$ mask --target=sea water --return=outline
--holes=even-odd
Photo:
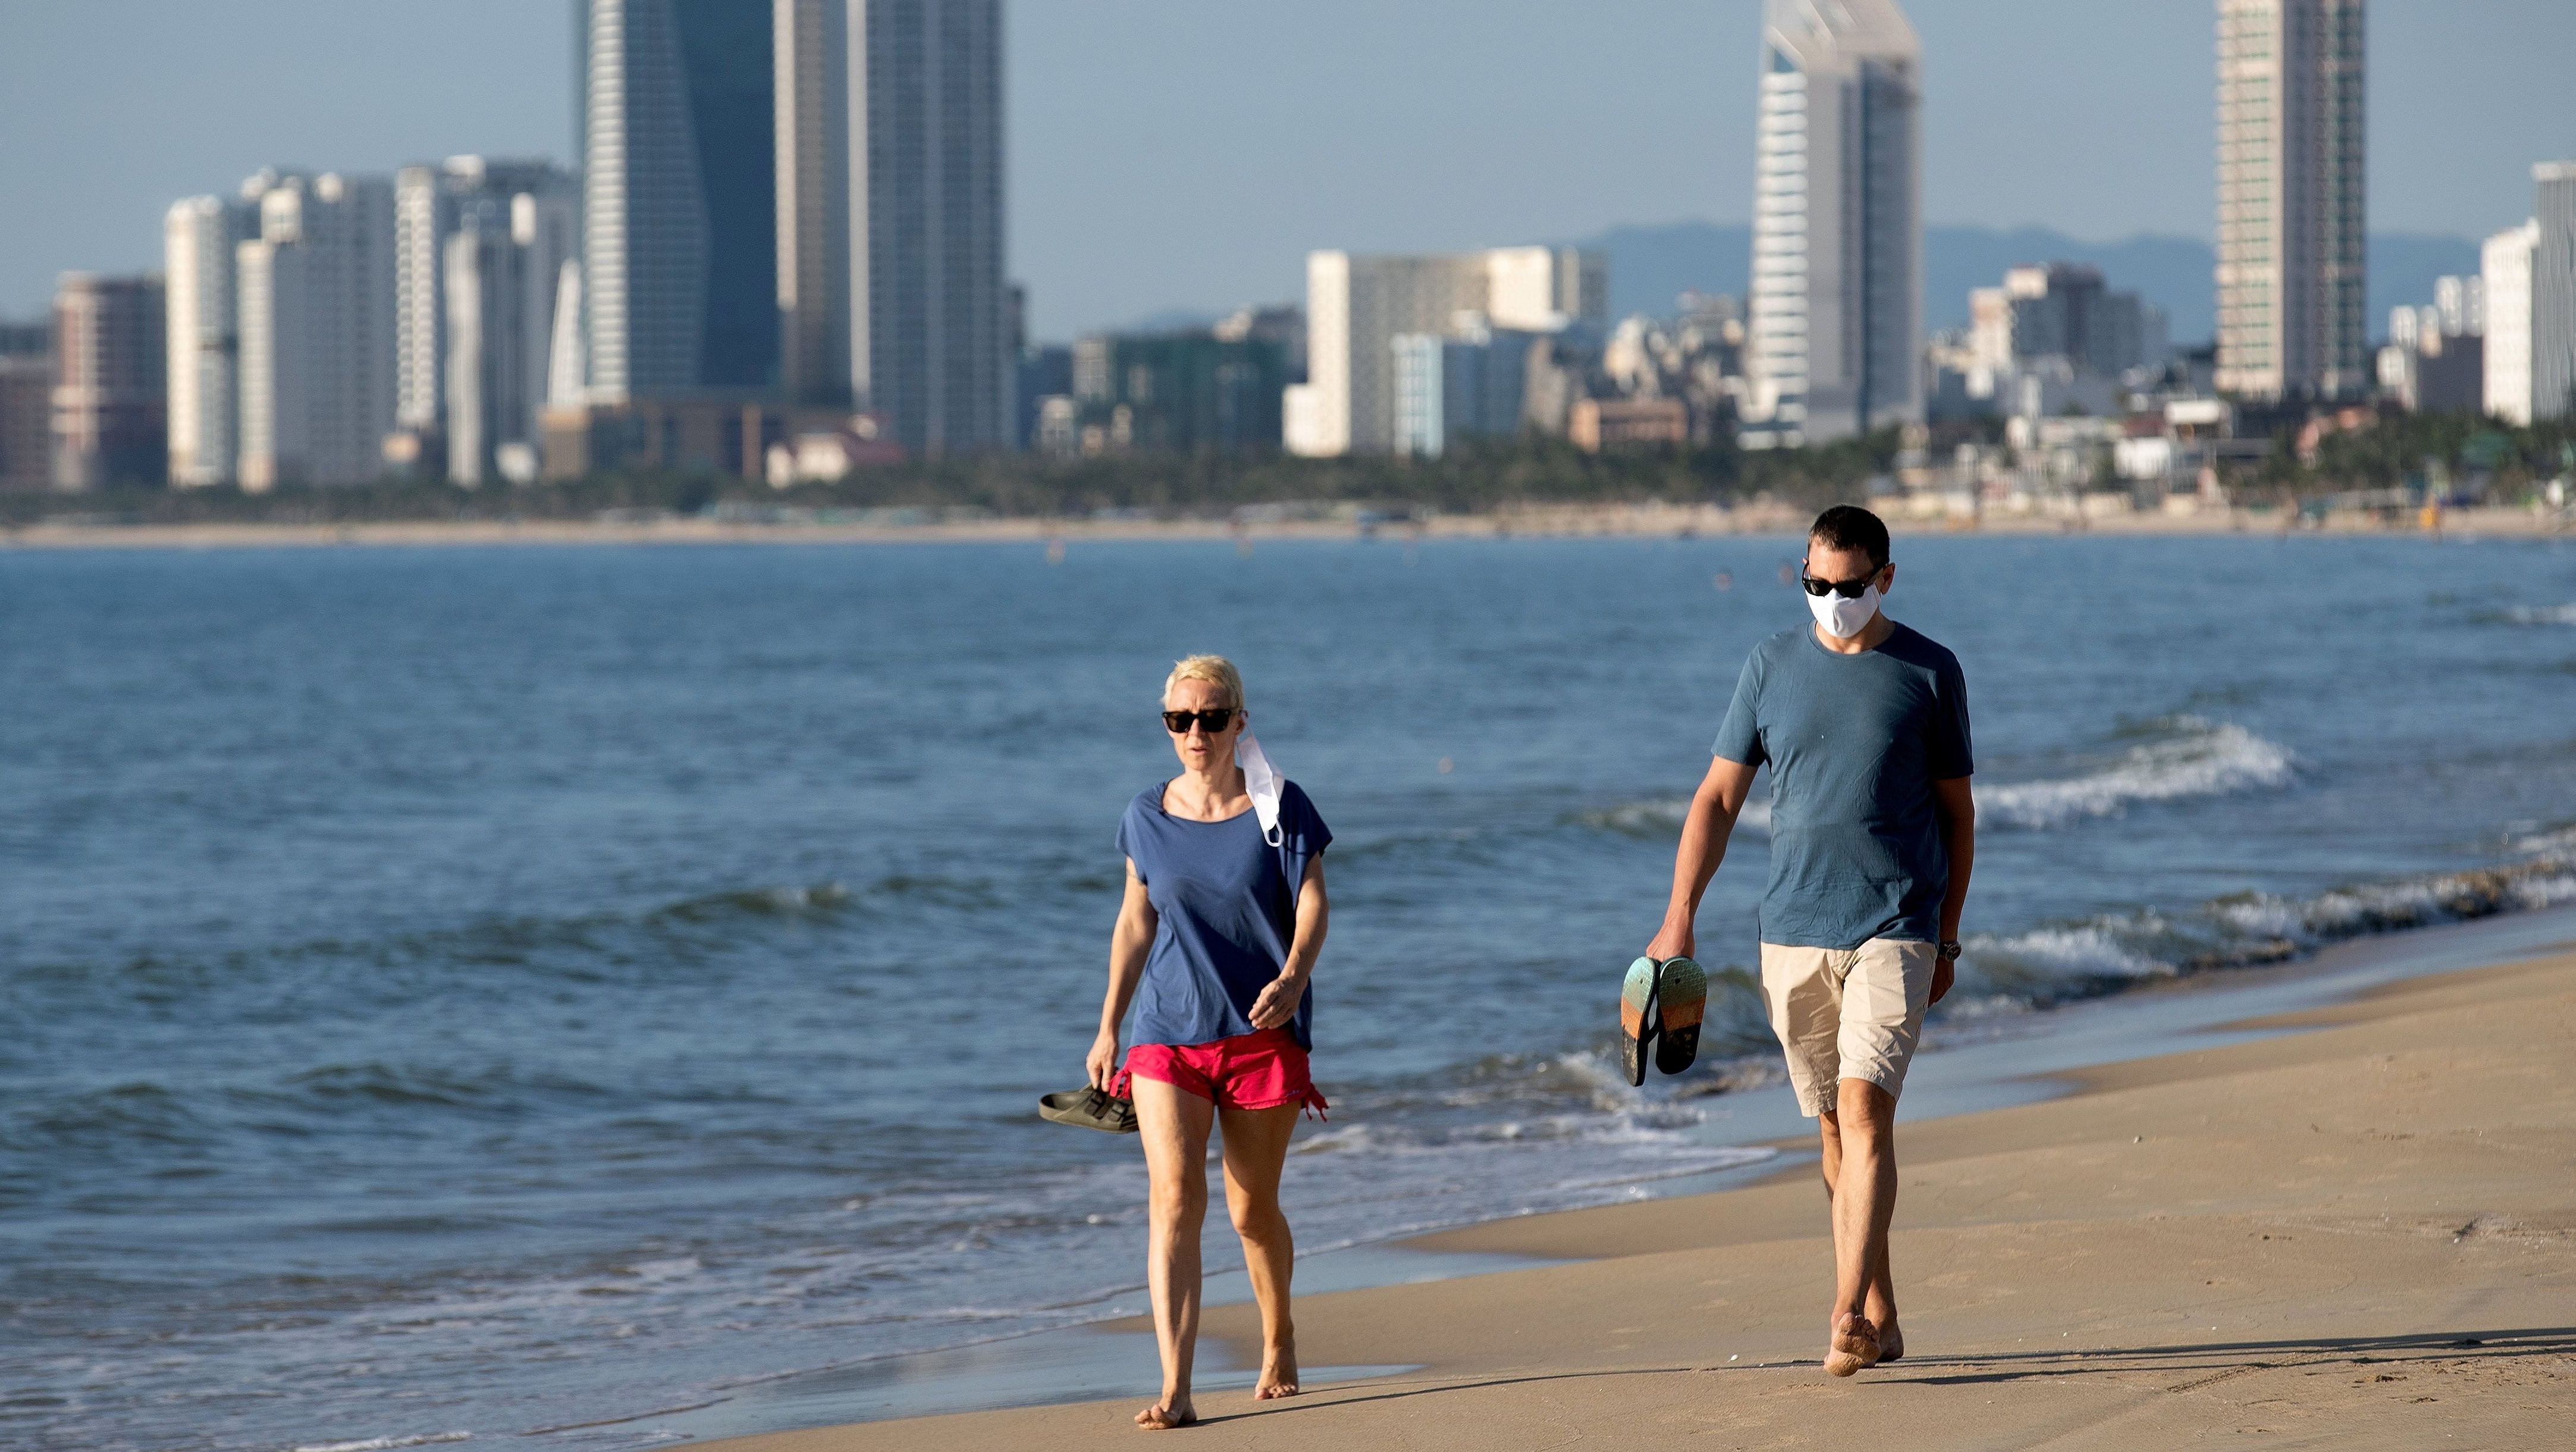
[[[1644,1194],[1763,1154],[1730,1138],[1728,1105],[1781,1092],[1749,979],[1768,810],[1759,785],[1700,922],[1718,992],[1701,1069],[1633,1091],[1615,1077],[1615,982],[1660,918],[1676,826],[1748,647],[1806,619],[1790,539],[1421,541],[1019,545],[6,552],[0,572],[0,1442],[27,1447],[276,1449],[551,1433],[564,1446],[644,1445],[643,1413],[706,1401],[747,1380],[1078,1323],[1141,1305],[1142,1176],[1132,1142],[1042,1124],[1033,1097],[1080,1080],[1122,879],[1112,835],[1125,800],[1176,769],[1154,711],[1172,658],[1215,649],[1243,665],[1263,742],[1331,822],[1332,939],[1319,968],[1316,1073],[1334,1111],[1299,1135],[1285,1194],[1304,1249]],[[2576,551],[2561,543],[2259,536],[2185,539],[1907,537],[1888,609],[1962,657],[1974,715],[1982,830],[1960,987],[1926,1033],[1932,1051],[2143,984],[2288,960],[2340,939],[2576,899]]]

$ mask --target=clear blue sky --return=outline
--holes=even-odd
[[[1038,333],[1052,338],[1162,310],[1297,297],[1307,248],[1443,248],[1581,236],[1621,222],[1740,220],[1747,214],[1759,0],[1284,0],[1009,0],[1011,270],[1030,284]],[[41,311],[60,270],[157,267],[160,213],[177,196],[230,188],[264,163],[369,171],[458,152],[568,154],[571,134],[571,0],[0,0],[0,315]],[[1935,221],[2046,225],[2095,240],[2146,231],[2207,236],[2211,222],[2212,0],[1907,0],[1927,50],[1927,214]],[[2479,237],[2528,215],[2532,161],[2576,155],[2576,0],[2375,0],[2372,9],[2372,227]]]

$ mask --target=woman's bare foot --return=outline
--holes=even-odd
[[[1189,1426],[1197,1420],[1190,1397],[1184,1396],[1176,1398],[1168,1396],[1137,1413],[1134,1419],[1139,1426],[1148,1430],[1165,1430]]]
[[[1833,1322],[1828,1351],[1823,1363],[1826,1373],[1838,1377],[1848,1377],[1860,1370],[1875,1364],[1881,1359],[1881,1346],[1875,1329],[1867,1319],[1857,1313],[1845,1312]]]
[[[1263,1368],[1254,1391],[1255,1400],[1279,1399],[1296,1395],[1300,1392],[1298,1365],[1292,1340],[1287,1345],[1266,1349]]]
[[[1879,1328],[1880,1351],[1875,1364],[1882,1365],[1900,1360],[1904,1354],[1904,1343],[1901,1331],[1892,1321]]]

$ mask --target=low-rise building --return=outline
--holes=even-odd
[[[1633,448],[1676,448],[1686,446],[1691,440],[1689,410],[1682,399],[1653,397],[1618,399],[1585,398],[1575,402],[1570,411],[1566,437],[1579,448],[1592,453]]]
[[[113,485],[160,484],[167,475],[165,312],[163,286],[159,276],[113,278],[75,272],[62,277],[55,304],[52,410],[53,482],[58,489],[85,490]]]

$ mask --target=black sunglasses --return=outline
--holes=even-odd
[[[1226,730],[1238,713],[1238,708],[1214,708],[1195,712],[1184,710],[1167,710],[1161,713],[1163,723],[1171,734],[1187,735],[1194,721],[1208,734],[1218,734]]]
[[[1846,599],[1859,599],[1876,580],[1883,570],[1883,566],[1859,578],[1846,581],[1830,582],[1801,573],[1800,582],[1808,595],[1820,598],[1831,593]]]

